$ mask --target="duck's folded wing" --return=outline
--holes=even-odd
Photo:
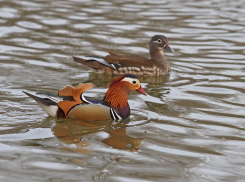
[[[64,89],[59,90],[58,95],[61,96],[73,96],[73,93],[74,87],[73,87],[69,85],[63,88]]]
[[[114,70],[121,70],[118,68],[122,68],[126,69],[123,71],[129,71],[133,68],[136,71],[144,71],[144,68],[152,68],[154,67],[154,63],[150,59],[143,57],[135,55],[126,55],[118,54],[111,52],[108,53],[110,54],[103,58],[89,57],[74,57],[73,55],[73,59],[77,62],[81,63],[95,69],[96,70],[102,70],[106,73],[113,73]],[[127,69],[129,66],[129,70]]]
[[[88,103],[86,99],[84,98],[83,93],[84,92],[89,89],[94,87],[94,84],[90,83],[86,83],[88,84],[80,84],[76,86],[71,88],[71,86],[67,86],[63,89],[59,91],[59,95],[71,95],[73,97],[74,101],[68,101],[64,100],[57,103],[58,105],[63,111],[67,118],[69,111],[77,105],[81,104],[82,103]]]
[[[77,86],[73,87],[69,85],[60,90],[59,89],[58,95],[61,96],[72,96],[76,101],[80,101],[80,95],[87,90],[92,88],[96,86],[95,85],[91,83],[88,83],[84,84],[78,84]]]
[[[98,70],[102,70],[106,68],[107,67],[111,68],[112,69],[116,69],[114,65],[109,63],[110,62],[105,61],[103,58],[95,57],[77,57],[73,56],[73,59],[77,62],[81,63],[82,64]]]
[[[116,64],[120,64],[120,67],[136,67],[141,69],[142,65],[144,67],[152,67],[154,66],[153,62],[149,59],[141,56],[133,55],[125,55],[113,53],[114,52],[109,52],[110,55],[107,55],[104,59],[108,62]]]

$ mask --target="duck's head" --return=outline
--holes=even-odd
[[[131,74],[125,74],[112,80],[112,82],[110,86],[111,89],[112,86],[116,86],[125,85],[125,87],[127,87],[129,92],[132,91],[137,91],[142,94],[147,95],[144,91],[142,87],[141,86],[140,82],[137,77]]]
[[[170,51],[170,52],[174,52],[174,51],[169,45],[168,39],[165,36],[161,35],[154,35],[151,39],[150,43],[149,44],[150,51],[154,50],[155,51],[163,51],[164,49]]]
[[[112,80],[109,90],[108,90],[104,99],[105,100],[107,100],[110,105],[116,108],[118,107],[122,109],[123,108],[129,108],[128,103],[128,94],[132,91],[137,91],[142,94],[146,95],[146,94],[141,86],[140,81],[133,75],[129,74],[125,74]]]

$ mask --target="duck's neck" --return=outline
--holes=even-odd
[[[107,92],[104,98],[104,102],[105,101],[112,107],[116,109],[119,113],[124,118],[128,117],[130,114],[130,108],[128,102],[128,97],[129,91],[130,93],[129,86],[125,83],[120,83],[120,82],[112,85]]]
[[[156,66],[157,67],[161,69],[169,69],[169,65],[170,66],[167,60],[164,55],[163,50],[157,50],[152,48],[151,50],[151,47],[149,51],[150,53],[151,59]]]

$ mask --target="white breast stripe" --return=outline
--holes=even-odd
[[[113,118],[113,120],[120,120],[123,118],[112,108],[110,108],[110,112]]]
[[[112,108],[110,108],[110,112],[113,118],[111,119],[116,120],[114,113]]]
[[[82,101],[83,101],[89,104],[94,104],[85,99],[84,95],[83,94],[82,92],[81,97]]]
[[[113,109],[114,112],[118,119],[116,120],[121,120],[122,119],[118,113]]]

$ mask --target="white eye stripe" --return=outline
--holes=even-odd
[[[129,78],[130,77],[126,77],[120,81],[127,81],[133,84],[136,84],[137,83],[137,79]]]
[[[163,40],[159,39],[153,42],[161,43],[162,41]]]

